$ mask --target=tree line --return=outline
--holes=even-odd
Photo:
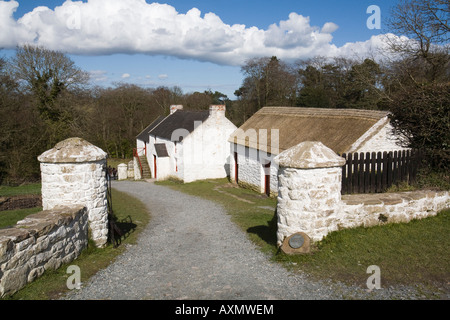
[[[169,114],[169,107],[173,104],[183,104],[186,110],[207,110],[211,104],[224,103],[226,96],[222,93],[209,90],[185,94],[177,87],[146,88],[133,84],[119,83],[107,88],[90,85],[88,73],[82,70],[65,54],[38,46],[24,45],[17,48],[15,56],[10,59],[0,58],[0,183],[15,184],[40,178],[39,164],[37,160],[38,155],[51,148],[58,142],[72,136],[82,137],[106,151],[110,157],[131,158],[137,135],[159,116]]]
[[[385,35],[384,40],[385,47],[383,52],[373,52],[377,59],[367,58],[362,59],[343,57],[329,58],[321,57],[299,60],[293,63],[287,63],[274,56],[250,59],[241,69],[245,77],[241,86],[235,93],[238,99],[233,106],[235,123],[241,124],[263,106],[284,106],[301,107],[374,109],[390,111],[391,122],[394,128],[394,132],[402,136],[402,146],[420,149],[424,152],[427,169],[443,173],[440,177],[450,185],[449,167],[450,158],[450,29],[448,21],[450,14],[450,7],[447,0],[402,0],[393,8],[390,18],[386,23],[392,34]],[[404,35],[407,38],[399,38],[393,34]]]
[[[388,48],[385,59],[330,58],[316,57],[287,63],[274,56],[249,59],[241,68],[243,79],[241,86],[235,91],[236,100],[232,101],[223,93],[210,91],[185,93],[178,87],[147,88],[132,84],[119,83],[107,88],[90,85],[88,73],[82,70],[65,54],[38,46],[24,45],[17,48],[15,56],[9,59],[0,58],[0,183],[14,184],[40,178],[37,156],[63,139],[73,136],[82,137],[106,151],[110,157],[131,158],[136,135],[160,115],[167,115],[171,104],[182,104],[186,110],[207,110],[210,104],[227,104],[227,117],[238,127],[263,106],[280,106],[330,108],[353,108],[389,110],[395,131],[404,137],[404,144],[409,147],[422,149],[426,153],[429,167],[447,173],[444,177],[448,180],[450,136],[450,58],[449,49],[448,4],[442,0],[405,0],[393,9],[389,26],[393,33],[407,35],[408,41],[386,36],[385,42]]]

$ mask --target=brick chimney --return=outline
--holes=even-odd
[[[210,105],[209,109],[210,115],[210,116],[218,118],[223,118],[225,117],[226,107],[225,105]]]
[[[170,108],[170,114],[172,114],[178,110],[183,110],[183,105],[171,105]]]

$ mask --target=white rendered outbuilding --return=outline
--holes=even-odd
[[[164,180],[170,177],[176,178],[185,182],[207,179],[226,178],[229,174],[230,150],[229,136],[237,127],[225,117],[226,105],[211,105],[208,111],[184,111],[180,105],[173,105],[169,116],[158,118],[142,132],[137,136],[137,147],[140,158],[147,161],[153,178],[157,180]]]

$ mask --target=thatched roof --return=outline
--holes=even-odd
[[[335,109],[313,108],[281,107],[264,107],[257,112],[232,134],[229,140],[230,142],[250,147],[268,152],[274,154],[280,153],[304,141],[319,141],[337,153],[347,152],[350,147],[380,120],[388,122],[387,115],[388,111],[380,111],[353,109]],[[273,129],[279,129],[279,145],[278,150],[272,146],[271,135]],[[266,129],[267,143],[258,138],[257,142],[249,138],[253,132],[258,136],[262,129]]]

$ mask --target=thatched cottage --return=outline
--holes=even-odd
[[[403,149],[398,145],[398,137],[392,135],[392,128],[386,111],[341,109],[282,107],[264,107],[257,112],[230,136],[231,150],[230,176],[231,180],[250,187],[262,193],[268,194],[276,192],[278,181],[277,173],[278,168],[273,160],[278,154],[304,141],[319,141],[337,153],[391,151]]]
[[[159,117],[137,136],[137,149],[141,159],[147,159],[153,178],[163,180],[169,177],[174,177],[185,182],[191,182],[197,180],[223,178],[229,175],[230,146],[228,140],[231,133],[236,130],[236,126],[225,117],[226,105],[211,105],[208,111],[184,111],[182,105],[172,105],[170,114],[165,117]]]

